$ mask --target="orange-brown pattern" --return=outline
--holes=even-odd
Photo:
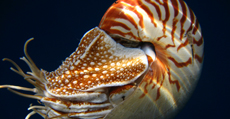
[[[107,34],[103,32],[96,27],[85,34],[82,39],[76,51],[71,54],[63,63],[59,68],[52,72],[48,72],[44,71],[45,77],[48,82],[46,85],[46,89],[50,95],[60,98],[65,99],[69,99],[77,101],[84,101],[97,103],[101,103],[107,101],[106,94],[109,90],[104,88],[108,87],[123,86],[132,83],[141,75],[146,71],[147,67],[147,60],[145,55],[143,51],[129,48],[125,48],[119,44],[115,43]],[[87,39],[93,39],[89,43]],[[99,91],[96,89],[102,89]]]
[[[180,0],[142,0],[119,0],[111,6],[105,14],[101,21],[99,27],[104,30],[110,35],[114,37],[121,37],[126,39],[154,43],[156,51],[157,59],[151,66],[156,73],[152,74],[152,80],[156,80],[157,84],[162,85],[164,78],[161,78],[170,73],[170,69],[168,65],[169,60],[174,63],[178,68],[185,67],[192,63],[192,59],[195,57],[201,64],[202,62],[203,53],[199,54],[192,50],[196,50],[192,46],[195,45],[203,47],[203,38],[200,31],[200,27],[196,18],[194,14],[184,1]],[[192,56],[191,54],[186,61],[180,61],[176,60],[170,52],[171,48],[177,48],[176,52],[180,52],[180,49],[187,47],[190,43],[191,49]],[[171,81],[169,76],[169,81],[177,86],[178,92],[180,88],[180,85],[178,81]],[[153,82],[147,78],[146,83],[147,81],[146,87]],[[177,46],[175,43],[176,40],[182,43],[177,43]],[[158,90],[157,99],[158,99],[160,94]],[[160,31],[162,31],[162,34],[156,34]],[[139,36],[141,36],[146,37],[144,39]],[[147,89],[145,88],[145,93],[147,93]],[[152,85],[155,87],[155,84]],[[151,26],[151,28],[148,27]]]
[[[191,9],[186,4],[183,0],[117,0],[107,11],[104,15],[99,25],[99,27],[115,39],[126,39],[138,42],[149,42],[153,44],[156,55],[156,59],[152,60],[150,56],[147,56],[150,67],[148,71],[139,85],[137,89],[143,90],[138,93],[137,92],[131,97],[138,97],[136,98],[130,99],[121,106],[111,112],[107,117],[115,119],[116,118],[115,114],[117,113],[121,114],[123,118],[137,118],[139,115],[129,116],[123,115],[120,113],[126,109],[131,112],[133,111],[137,114],[136,110],[132,110],[132,107],[142,104],[134,104],[136,99],[143,104],[148,100],[156,105],[151,107],[154,113],[160,113],[155,115],[149,113],[145,114],[152,117],[168,117],[163,113],[172,113],[167,115],[173,115],[173,111],[178,110],[182,103],[186,102],[193,89],[195,86],[200,74],[203,60],[203,39],[198,21]],[[124,107],[130,105],[132,106],[129,108]],[[165,110],[171,110],[172,112],[168,112]],[[168,108],[172,106],[172,110]],[[163,102],[166,98],[167,100]]]
[[[25,118],[29,119],[33,114],[38,113],[44,118],[70,119],[74,118],[85,119],[83,118],[117,119],[162,118],[172,118],[184,105],[190,96],[196,85],[202,68],[203,58],[204,57],[203,50],[204,41],[201,32],[200,26],[197,19],[192,11],[183,0],[117,0],[107,11],[104,15],[98,27],[89,30],[82,38],[77,49],[55,70],[51,72],[43,70],[39,70],[27,52],[27,45],[33,38],[29,39],[25,44],[24,49],[25,57],[21,58],[30,68],[31,72],[24,73],[22,69],[12,60],[6,58],[2,60],[11,62],[17,69],[12,68],[10,69],[24,77],[25,80],[32,84],[35,88],[27,88],[19,86],[9,85],[0,85],[0,88],[7,88],[12,92],[22,96],[39,100],[44,106],[30,105],[29,110],[33,110]],[[21,90],[33,92],[36,95],[24,94],[15,90]]]
[[[52,72],[48,72],[44,70],[39,70],[27,53],[27,45],[33,38],[30,39],[25,43],[24,50],[26,57],[21,58],[30,67],[31,71],[25,74],[16,63],[9,59],[3,59],[11,62],[17,69],[12,68],[13,71],[23,76],[30,83],[36,87],[33,89],[10,85],[1,85],[0,88],[9,88],[9,90],[19,95],[39,100],[46,106],[30,106],[29,110],[34,110],[27,115],[26,119],[28,118],[36,112],[45,118],[47,117],[54,118],[99,118],[103,117],[111,111],[114,107],[122,102],[134,91],[136,83],[135,81],[145,73],[148,67],[148,62],[144,51],[136,48],[127,48],[117,43],[108,35],[103,31],[97,27],[95,27],[84,35],[78,47],[63,63],[59,68]],[[31,91],[38,95],[31,95],[18,92],[12,89]],[[132,90],[121,90],[130,85],[132,86]]]
[[[46,78],[50,83],[47,85],[50,90],[57,95],[60,93],[62,95],[66,95],[64,94],[70,95],[75,94],[79,92],[79,90],[84,90],[86,91],[92,88],[100,88],[112,86],[119,86],[133,82],[136,78],[134,77],[140,76],[146,69],[146,64],[143,63],[143,57],[140,57],[140,55],[136,55],[136,57],[129,57],[134,55],[129,56],[125,54],[124,56],[116,54],[117,52],[121,54],[124,53],[123,49],[117,51],[118,49],[112,49],[111,46],[106,39],[107,35],[102,33],[98,34],[98,29],[94,29],[87,33],[80,42],[79,46],[76,51],[71,54],[63,63],[58,69],[52,72],[45,72]],[[88,38],[93,40],[89,42]],[[134,53],[138,54],[137,52]],[[133,52],[128,52],[131,53]]]

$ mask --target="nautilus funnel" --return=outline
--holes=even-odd
[[[32,111],[25,117],[28,119],[33,115],[37,113],[44,118],[55,119],[137,119],[145,118],[146,119],[158,119],[173,118],[187,102],[196,86],[201,72],[204,54],[203,50],[204,46],[203,38],[198,20],[192,11],[183,0],[116,0],[105,13],[100,22],[99,25],[86,32],[83,36],[76,50],[65,59],[59,67],[53,71],[49,72],[37,67],[27,52],[27,46],[34,38],[29,39],[25,44],[24,49],[25,57],[20,58],[28,65],[31,71],[26,73],[12,60],[5,58],[2,60],[11,62],[16,68],[11,68],[11,70],[22,76],[27,81],[32,84],[35,88],[29,88],[12,85],[0,85],[0,88],[6,88],[10,91],[24,97],[35,99],[39,101],[40,105],[32,105],[27,109]],[[16,90],[30,91],[35,95],[22,93]]]

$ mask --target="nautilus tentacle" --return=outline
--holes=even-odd
[[[39,100],[44,106],[36,105],[30,105],[29,110],[33,110],[25,117],[28,119],[34,114],[39,113],[43,118],[58,119],[68,119],[72,118],[89,119],[101,118],[108,119],[128,119],[151,118],[155,119],[164,118],[173,118],[184,105],[193,91],[199,78],[201,71],[203,60],[203,39],[198,21],[191,9],[181,0],[117,0],[107,11],[104,15],[98,27],[92,29],[85,33],[80,42],[78,47],[56,70],[49,72],[42,69],[40,71],[27,53],[27,45],[33,38],[29,39],[25,44],[24,49],[25,57],[21,58],[30,68],[31,72],[24,73],[22,69],[13,61],[7,58],[3,59],[12,63],[17,69],[12,68],[10,69],[24,77],[25,80],[35,86],[33,89],[29,88],[11,85],[0,85],[0,88],[7,88],[12,92],[25,97]],[[21,93],[15,90],[29,91],[35,93],[35,95]]]
[[[37,68],[28,54],[26,49],[28,44],[33,38],[28,40],[25,44],[25,48],[24,49],[26,57],[21,58],[21,60],[25,61],[30,68],[32,72],[27,72],[26,75],[16,63],[9,59],[5,59],[15,65],[18,70],[11,68],[12,70],[21,75],[29,82],[37,88],[33,89],[18,86],[8,85],[1,85],[0,88],[7,88],[11,91],[19,95],[26,97],[40,100],[45,106],[32,106],[28,109],[33,111],[25,118],[29,118],[32,114],[37,113],[44,117],[55,118],[99,118],[103,117],[111,111],[115,107],[122,102],[136,89],[136,85],[148,69],[148,60],[145,54],[141,49],[135,48],[127,48],[117,43],[108,35],[103,31],[97,27],[85,33],[79,45],[79,46],[63,63],[59,68],[52,72],[48,72],[43,70],[37,70]],[[37,95],[24,94],[11,89],[14,89],[34,92]]]

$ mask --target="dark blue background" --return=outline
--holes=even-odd
[[[99,24],[101,18],[107,9],[116,0],[86,0],[82,1],[78,0],[48,1],[43,1],[31,2],[31,0],[0,0],[0,59],[5,57],[10,58],[18,63],[24,71],[29,71],[29,70],[25,63],[19,60],[19,57],[24,56],[23,51],[24,42],[33,36],[36,39],[30,43],[29,42],[28,51],[30,55],[39,68],[45,69],[51,71],[57,68],[65,58],[71,54],[76,48],[79,41],[85,32]],[[229,112],[229,96],[230,92],[229,65],[229,54],[230,48],[229,35],[230,21],[229,17],[230,9],[228,0],[186,0],[187,4],[192,8],[198,18],[201,25],[205,42],[205,57],[203,71],[200,80],[194,93],[185,107],[178,115],[175,119],[204,119],[209,118],[213,119],[218,118],[228,118]],[[0,111],[1,119],[23,119],[29,111],[27,109],[30,103],[37,104],[36,100],[25,98],[11,93],[4,89],[0,89]],[[7,62],[0,62],[0,84],[13,84],[28,87],[32,87],[30,84],[23,80],[23,78],[9,70],[11,64]],[[42,118],[36,115],[30,119]]]

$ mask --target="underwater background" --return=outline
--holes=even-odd
[[[0,0],[0,59],[7,57],[13,60],[25,71],[29,71],[29,69],[25,63],[18,58],[24,56],[23,49],[24,44],[27,39],[32,37],[36,38],[28,44],[28,52],[38,67],[50,71],[55,70],[62,62],[67,57],[77,48],[79,41],[86,31],[97,26],[104,13],[115,0],[57,0],[53,1],[43,0],[36,1],[26,0]],[[188,5],[193,10],[197,17],[201,26],[204,38],[205,46],[205,58],[202,73],[196,89],[188,102],[178,115],[174,118],[179,119],[217,119],[225,119],[229,118],[230,105],[229,101],[230,89],[230,37],[230,1],[226,0],[185,0]],[[0,119],[23,119],[30,112],[27,109],[31,103],[35,105],[39,103],[35,100],[22,97],[14,94],[4,89],[0,89]],[[17,85],[31,88],[33,87],[20,76],[8,69],[13,65],[8,62],[4,62],[0,61],[0,85],[7,84]],[[36,114],[30,118],[33,119],[41,119],[40,115]]]

